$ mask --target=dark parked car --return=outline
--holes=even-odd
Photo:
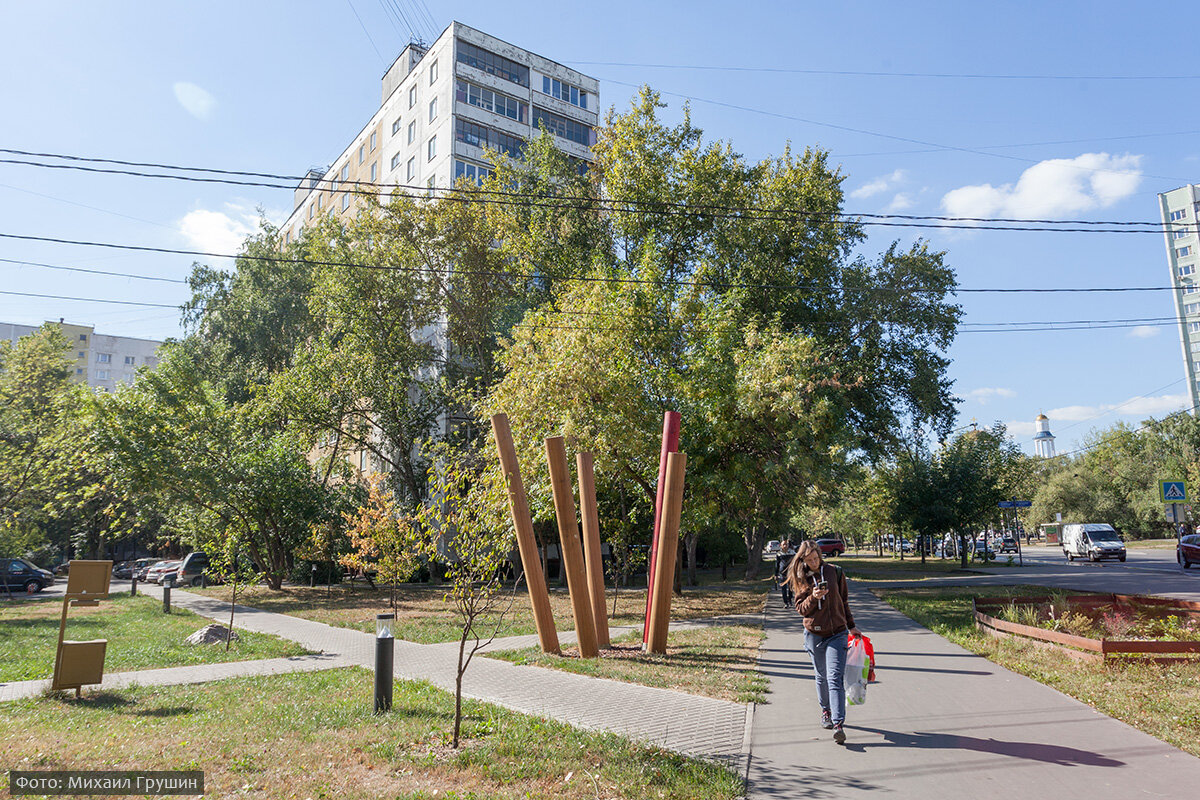
[[[1200,534],[1193,534],[1181,537],[1177,545],[1177,561],[1183,569],[1188,569],[1192,564],[1200,565]]]
[[[202,551],[195,551],[185,557],[176,575],[175,581],[176,585],[182,585],[201,586],[204,582],[204,576],[209,566],[209,559],[206,553]],[[216,582],[211,575],[207,578],[211,582]]]
[[[40,568],[23,558],[1,558],[0,563],[0,571],[5,588],[10,591],[23,591],[28,594],[33,594],[53,584],[55,580],[53,573],[47,570]]]
[[[148,581],[148,573],[150,569],[162,561],[162,559],[154,558],[138,559],[137,564],[132,572],[132,576],[139,581]]]
[[[845,551],[845,544],[839,539],[833,538],[817,539],[816,544],[822,556],[827,556],[831,557],[843,555]]]
[[[1016,538],[1011,536],[1005,536],[1000,542],[998,549],[997,547],[999,553],[1018,553],[1018,544]]]

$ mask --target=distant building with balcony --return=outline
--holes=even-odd
[[[75,383],[84,383],[100,391],[112,391],[122,384],[132,384],[136,377],[136,369],[143,367],[152,368],[158,364],[157,349],[163,342],[95,333],[94,327],[68,323],[60,319],[57,323],[45,323],[58,325],[71,346],[68,356],[72,362]],[[31,326],[0,322],[0,340],[8,340],[15,345],[18,339],[34,332],[38,328]]]

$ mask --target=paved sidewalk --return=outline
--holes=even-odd
[[[749,771],[749,798],[845,798],[889,796],[900,798],[1086,798],[1090,800],[1194,796],[1200,786],[1200,760],[1104,715],[1048,687],[1000,667],[953,644],[908,619],[866,591],[852,587],[851,602],[859,628],[871,638],[881,663],[864,705],[847,709],[847,745],[839,747],[819,724],[819,712],[799,616],[783,608],[776,593],[769,598],[761,665],[772,683],[769,701],[755,708]]]
[[[749,705],[648,687],[476,657],[464,675],[464,695],[532,715],[548,717],[588,729],[609,731],[688,755],[719,760],[741,769],[748,746]],[[375,640],[374,635],[248,607],[237,606],[235,627],[279,636],[325,654],[339,656],[345,663],[373,667]],[[425,645],[395,641],[395,676],[424,681],[453,692],[458,643]],[[171,604],[213,619],[228,621],[229,604],[174,588]],[[512,637],[496,644],[514,648],[536,642],[534,637]],[[573,641],[573,633],[560,632],[561,643]]]

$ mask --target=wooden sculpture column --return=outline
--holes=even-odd
[[[651,616],[652,599],[654,595],[655,565],[660,536],[666,472],[669,453],[679,451],[681,414],[669,410],[664,416],[660,455],[660,463],[656,488],[655,512],[647,570],[647,592],[643,631],[643,643],[648,642]]]
[[[545,443],[556,515],[559,529],[562,560],[567,572],[568,586],[576,629],[577,640],[581,657],[591,658],[599,656],[593,615],[586,581],[584,563],[564,441],[562,437],[546,438]]]
[[[607,619],[603,567],[594,477],[594,462],[592,453],[578,453],[577,464],[585,562],[588,581],[590,602],[594,621],[598,647],[607,648],[611,645]]]
[[[510,508],[540,644],[542,651],[548,653],[560,653],[560,648],[544,576],[535,538],[527,499],[520,475],[520,471],[507,414],[495,414],[491,419],[501,465],[507,484]]]
[[[654,583],[649,634],[644,648],[647,652],[665,654],[666,650],[675,563],[686,466],[686,455],[682,453],[671,453],[668,458],[660,533],[654,568]]]

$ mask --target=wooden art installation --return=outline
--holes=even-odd
[[[668,411],[664,415],[654,520],[647,572],[648,583],[643,632],[643,644],[648,640],[650,624],[652,599],[654,595],[655,575],[654,566],[660,539],[660,532],[666,472],[669,454],[679,450],[681,416],[678,412]]]
[[[588,580],[589,596],[595,627],[597,643],[600,648],[607,648],[611,645],[606,610],[604,576],[594,476],[594,454],[584,452],[577,454],[577,473],[579,484],[580,510],[582,525],[585,563]]]
[[[666,649],[677,547],[686,465],[686,454],[674,452],[668,455],[659,541],[653,568],[654,577],[649,635],[644,644],[644,650],[651,653],[666,654]]]
[[[107,640],[76,641],[65,640],[68,611],[70,607],[97,606],[99,601],[108,598],[112,566],[112,560],[72,560],[69,564],[67,589],[64,598],[51,689],[56,690],[74,689],[79,698],[82,686],[100,684],[102,680]]]
[[[560,436],[545,439],[545,445],[560,539],[562,561],[567,573],[568,587],[575,624],[577,642],[582,658],[593,658],[599,655],[594,618],[575,510],[574,495],[572,490],[564,439]]]

